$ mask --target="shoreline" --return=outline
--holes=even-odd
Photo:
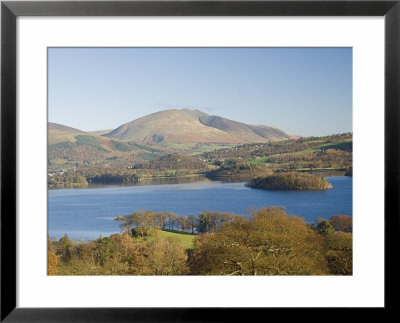
[[[52,185],[47,187],[48,190],[69,189],[80,189],[101,187],[124,186],[134,186],[153,185],[176,184],[194,183],[203,182],[216,182],[220,181],[225,182],[246,182],[252,179],[248,177],[239,175],[235,176],[228,176],[209,177],[204,172],[199,174],[194,174],[178,176],[153,176],[140,178],[134,183],[115,182],[115,183],[100,182],[96,183],[76,183]],[[308,173],[317,175],[321,175],[325,177],[336,177],[345,176],[345,170],[341,169],[330,169],[322,168],[320,169],[314,169],[310,171],[306,169],[296,170],[301,173]],[[190,179],[194,179],[196,178],[201,178],[201,181],[190,181]],[[158,181],[162,182],[164,183],[153,183]],[[171,180],[171,184],[167,182]],[[176,181],[183,181],[180,183]],[[185,181],[186,178],[189,181]]]

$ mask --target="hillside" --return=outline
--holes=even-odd
[[[233,144],[263,142],[276,141],[281,140],[290,139],[292,136],[279,129],[266,126],[253,126],[242,123],[217,116],[212,116],[197,110],[181,109],[183,110],[171,109],[154,113],[125,124],[102,136],[124,140],[128,140],[148,144],[157,144],[161,145],[191,143],[214,143]]]
[[[193,170],[204,171],[210,168],[207,163],[199,159],[189,156],[173,153],[175,154],[171,154],[136,165],[132,168],[137,169],[146,169],[169,170]]]
[[[74,128],[59,124],[55,123],[48,122],[48,140],[49,144],[54,144],[62,142],[75,142],[76,140],[74,135],[85,134],[85,132]]]
[[[75,166],[101,163],[105,163],[115,165],[125,165],[126,163],[139,162],[159,157],[166,154],[163,150],[157,149],[141,144],[110,138],[100,136],[62,125],[53,123],[48,123],[48,160],[49,166],[54,166],[56,167],[70,164]]]
[[[83,133],[85,132],[74,128],[59,124],[49,122],[48,125],[48,131],[49,135],[53,136],[60,135],[66,135],[76,133]]]
[[[255,126],[249,125],[217,116],[204,116],[199,118],[199,120],[202,124],[206,126],[215,128],[225,132],[241,140],[241,142],[249,142],[257,143],[255,142],[277,141],[285,139],[291,139],[290,135],[281,130],[266,126]]]
[[[190,143],[194,142],[199,143],[240,143],[240,140],[218,129],[210,127],[206,127],[192,116],[181,111],[173,109],[154,113],[125,124],[103,136],[148,144],[157,144],[170,142],[175,143]]]
[[[352,157],[352,133],[346,133],[322,137],[306,137],[270,143],[245,144],[204,153],[198,157],[219,168],[209,172],[208,176],[213,179],[217,178],[226,177],[230,178],[237,177],[242,177],[253,178],[267,175],[273,172],[280,171],[292,171],[294,170],[306,172],[321,171],[334,171],[347,172],[351,177]]]

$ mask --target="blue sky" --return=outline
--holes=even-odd
[[[154,112],[172,108],[189,108],[251,124],[263,124],[279,128],[290,133],[306,136],[315,136],[352,131],[352,48],[49,48],[48,53],[48,111],[49,121],[88,131],[93,130],[113,129],[125,123]]]

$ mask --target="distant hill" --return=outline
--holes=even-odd
[[[161,144],[176,143],[180,144],[189,143],[216,143],[233,144],[278,141],[295,137],[279,129],[263,125],[249,125],[217,116],[213,116],[197,110],[181,109],[170,109],[151,114],[122,125],[109,133],[103,134],[103,136],[123,140],[128,140],[148,144]]]
[[[70,163],[78,163],[91,164],[99,162],[104,162],[115,165],[147,160],[159,157],[167,154],[162,150],[145,145],[117,139],[104,137],[59,124],[53,123],[48,123],[48,159],[49,165],[62,165]]]
[[[59,124],[55,123],[48,122],[48,129],[49,135],[61,135],[77,133],[83,133],[85,132],[74,128]]]
[[[50,123],[49,121],[48,126],[48,138],[49,144],[54,144],[62,142],[74,142],[76,141],[74,137],[75,135],[84,134],[85,134],[85,132],[74,128],[55,123]]]

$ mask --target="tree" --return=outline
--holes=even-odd
[[[113,248],[113,241],[108,237],[104,237],[106,238],[99,239],[98,244],[99,242],[98,249],[98,260],[100,264],[100,265],[104,265],[104,264],[107,260],[109,258],[112,256]]]
[[[169,230],[174,230],[174,229],[176,225],[177,217],[178,217],[175,213],[171,212],[167,212],[167,221]]]
[[[57,275],[57,270],[58,258],[56,254],[50,251],[48,251],[48,275]]]
[[[165,228],[166,220],[167,217],[165,213],[161,212],[159,212],[154,214],[154,221],[155,227],[159,229],[163,229]]]
[[[331,234],[335,232],[335,230],[331,223],[329,221],[325,220],[323,221],[322,221],[317,225],[317,229],[319,233],[325,236]]]
[[[184,216],[178,216],[177,221],[178,227],[182,232],[190,228],[190,224],[188,218]]]
[[[61,238],[59,239],[58,243],[57,254],[61,256],[61,257],[64,262],[68,262],[71,259],[72,255],[72,244],[67,234],[66,234]]]
[[[120,222],[121,230],[124,233],[131,233],[132,227],[134,227],[135,234],[142,236],[150,234],[150,229],[156,226],[156,219],[154,211],[144,210],[138,210],[131,214],[128,214],[122,217],[120,216],[115,217],[114,220]]]
[[[195,216],[191,214],[188,216],[189,226],[189,227],[191,231],[191,233],[194,233],[194,229],[196,228],[197,224],[197,220]]]
[[[216,222],[215,227],[216,231],[219,231],[223,225],[228,223],[232,222],[232,221],[236,215],[232,214],[234,213],[222,212],[216,212]]]
[[[201,233],[208,233],[209,231],[209,213],[210,212],[206,211],[202,213],[199,213],[198,228],[198,232]]]
[[[146,251],[146,258],[143,269],[145,275],[182,275],[187,274],[189,270],[186,263],[187,259],[187,255],[185,249],[178,240],[171,238],[164,239],[156,235],[155,239],[148,245],[148,249]]]
[[[195,242],[195,247],[190,265],[193,274],[208,275],[320,275],[328,273],[325,255],[325,249],[324,238],[306,225],[303,219],[296,217],[288,216],[282,207],[271,207],[259,210],[257,214],[248,220],[243,217],[235,216],[231,223],[226,223],[218,232],[198,237]]]
[[[131,229],[134,222],[134,218],[133,214],[129,214],[124,216],[123,217],[118,215],[114,219],[114,221],[120,222],[120,226],[122,234],[123,233],[131,233]]]
[[[146,245],[144,241],[142,240],[133,241],[132,237],[128,234],[114,234],[110,236],[113,245],[112,257],[108,258],[104,264],[102,270],[103,274],[108,275],[139,275],[143,273],[143,267],[145,259]]]
[[[98,241],[103,238],[98,239],[88,243],[84,243],[80,246],[78,250],[79,259],[72,259],[74,267],[74,274],[79,275],[97,275],[101,274],[101,267],[99,263],[98,248],[99,250],[99,243]],[[64,273],[70,275],[72,270],[67,267],[66,269],[67,273]]]
[[[353,256],[352,251],[352,234],[343,232],[336,232],[327,236],[326,237],[326,244],[328,250],[326,254],[327,259],[329,268],[333,274],[344,275],[352,275],[352,260]]]
[[[329,220],[333,227],[336,231],[348,232],[348,233],[352,232],[352,218],[351,216],[343,215],[333,215]]]

